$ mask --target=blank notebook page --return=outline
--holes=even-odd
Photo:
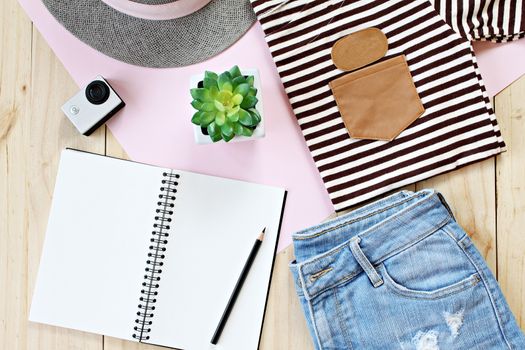
[[[132,340],[138,312],[148,258],[163,174],[172,170],[66,149],[62,154],[41,262],[30,314],[30,321],[39,322]],[[142,342],[183,349],[194,350],[211,348],[209,343],[230,295],[257,236],[266,227],[266,236],[216,349],[256,349],[258,345],[285,195],[285,191],[277,188],[174,170],[173,174],[179,174],[176,197],[167,233],[163,263],[154,303],[150,303],[151,323],[144,328]]]
[[[50,215],[29,320],[132,340],[133,321],[136,317],[140,288],[143,278],[146,259],[162,174],[158,168],[66,149],[62,154],[58,172]]]
[[[261,230],[266,226],[266,235],[218,344],[220,349],[257,349],[263,318],[285,191],[276,188],[206,176],[181,172],[171,232],[157,300],[149,343],[186,349],[207,349],[212,336],[252,247]]]

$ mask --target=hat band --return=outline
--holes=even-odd
[[[195,12],[207,5],[212,0],[178,0],[170,3],[155,5],[146,4],[125,0],[101,0],[107,5],[120,12],[133,17],[150,20],[169,20],[186,16]]]

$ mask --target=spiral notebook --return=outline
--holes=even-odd
[[[252,246],[262,228],[266,227],[265,239],[218,344],[218,349],[257,349],[260,337],[286,193],[283,189],[147,165],[74,150],[64,150],[61,157],[47,231],[29,317],[31,321],[96,333],[128,340],[181,349],[196,350],[212,348],[209,342]]]

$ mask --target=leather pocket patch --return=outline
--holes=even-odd
[[[332,48],[331,55],[335,66],[339,69],[345,71],[351,71],[363,67],[384,57],[388,49],[388,40],[384,33],[379,29],[375,28],[368,28],[350,34],[336,42]]]
[[[424,113],[424,108],[420,100],[414,84],[404,55],[401,55],[345,75],[329,83],[341,115],[347,129],[352,138],[382,140],[392,140]]]

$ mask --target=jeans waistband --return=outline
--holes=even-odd
[[[442,196],[433,190],[425,190],[418,192],[402,191],[337,218],[294,234],[293,238],[296,260],[290,265],[298,292],[308,300],[339,284],[347,282],[364,271],[354,256],[350,247],[353,241],[358,240],[360,249],[373,266],[379,265],[382,261],[431,234],[449,222],[453,217]]]

